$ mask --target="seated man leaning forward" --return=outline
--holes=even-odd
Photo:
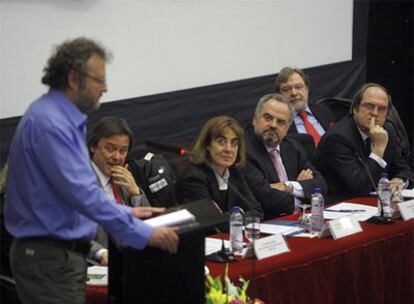
[[[182,197],[184,201],[189,202],[200,199],[205,198],[213,200],[223,212],[230,212],[233,206],[240,206],[244,211],[262,218],[263,214],[259,204],[254,197],[249,188],[243,175],[239,170],[245,165],[245,151],[244,134],[243,130],[233,118],[225,116],[219,116],[211,119],[204,125],[194,145],[193,154],[190,159],[191,163],[183,173],[180,179],[180,188],[182,192]],[[242,200],[237,192],[239,192],[244,198]]]
[[[294,109],[285,96],[278,94],[270,94],[262,97],[257,104],[253,120],[253,127],[249,125],[246,131],[247,163],[244,171],[248,183],[256,198],[261,204],[266,219],[272,218],[287,214],[291,214],[302,201],[309,201],[314,188],[321,188],[322,193],[326,193],[327,188],[325,180],[309,161],[305,152],[298,142],[285,137],[293,119]]]
[[[133,135],[125,120],[113,117],[106,117],[99,120],[91,129],[88,135],[87,142],[92,161],[92,167],[97,177],[97,183],[104,191],[108,198],[117,200],[121,203],[132,207],[143,206],[149,206],[148,201],[135,181],[125,162],[127,156],[130,149],[133,144]],[[91,250],[92,258],[98,259],[103,265],[107,264],[107,234],[99,224],[97,234],[92,245]]]
[[[414,175],[402,157],[393,128],[385,122],[386,116],[391,104],[391,99],[386,89],[377,83],[367,83],[358,91],[353,99],[350,116],[344,118],[325,134],[316,150],[312,161],[328,181],[329,195],[332,200],[341,200],[346,198],[366,195],[375,190],[373,183],[377,185],[382,172],[386,172],[391,181],[402,185],[409,180],[414,181]]]

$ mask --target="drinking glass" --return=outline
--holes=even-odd
[[[258,217],[246,217],[245,220],[245,236],[248,240],[249,242],[248,246],[253,248],[254,241],[259,238],[260,234],[260,218]]]
[[[302,204],[299,206],[302,210],[302,214],[298,219],[298,226],[307,230],[309,230],[310,229],[311,217],[309,214],[306,214],[306,210],[311,206],[308,204]]]

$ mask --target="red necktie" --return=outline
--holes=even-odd
[[[111,184],[114,196],[117,203],[118,204],[122,204],[123,206],[123,202],[121,194],[119,185],[114,182],[112,178],[110,180],[110,184]]]
[[[308,117],[308,115],[306,111],[302,111],[298,113],[300,114],[298,115],[302,118],[304,125],[304,126],[308,134],[312,136],[314,140],[315,145],[317,145],[318,144],[320,140],[320,136],[318,132],[313,125],[309,122]]]
[[[278,175],[280,182],[283,182],[287,180],[287,177],[285,172],[282,166],[282,162],[280,154],[278,150],[276,149],[274,149],[270,151],[270,152],[273,163]]]

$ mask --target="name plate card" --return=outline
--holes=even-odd
[[[341,238],[357,233],[362,232],[362,229],[358,221],[358,220],[351,216],[346,216],[333,220],[329,221],[328,224],[329,228],[334,239],[338,239]]]
[[[398,203],[398,205],[400,212],[401,215],[405,222],[406,221],[414,218],[414,198],[413,200],[409,200],[404,202]]]
[[[286,252],[289,252],[290,250],[283,235],[279,233],[274,235],[259,239],[255,241],[254,249],[257,259],[260,260]]]

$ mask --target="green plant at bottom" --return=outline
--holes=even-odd
[[[253,303],[249,297],[248,297],[246,292],[249,285],[249,281],[247,281],[241,277],[239,279],[241,287],[234,285],[230,280],[228,276],[228,269],[229,265],[227,263],[226,265],[224,277],[224,286],[220,276],[218,276],[214,279],[209,275],[207,275],[206,288],[207,286],[206,299],[206,304],[249,304]]]

